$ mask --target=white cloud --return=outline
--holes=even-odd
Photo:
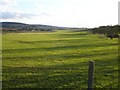
[[[17,5],[17,1],[16,3],[15,0],[1,0],[0,3],[1,6],[0,9],[2,12],[10,11],[11,12],[18,10],[18,9],[14,7]]]
[[[1,15],[2,13],[2,17],[0,17],[0,19],[17,19],[18,17],[18,19],[31,18],[32,16],[36,16],[37,15],[27,13],[23,13],[15,12],[0,12]]]
[[[3,0],[1,1],[0,2],[0,6],[1,4],[0,11],[0,15],[1,15],[0,19],[5,20],[13,19],[17,19],[18,20],[19,19],[30,18],[37,15],[30,13],[26,13],[19,8],[17,8],[18,2],[15,0]]]
[[[0,2],[2,6],[2,8],[0,7],[1,12],[5,14],[7,14],[7,16],[4,16],[3,21],[7,19],[8,20],[21,21],[19,22],[31,23],[46,24],[62,26],[69,26],[88,27],[92,27],[104,25],[117,24],[118,20],[118,1],[120,0],[2,0]],[[10,18],[10,16],[13,17],[15,18]],[[25,4],[27,5],[24,5]]]

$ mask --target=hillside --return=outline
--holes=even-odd
[[[41,30],[39,31],[44,30],[42,31],[47,30],[62,29],[67,29],[64,27],[60,27],[47,25],[35,24],[28,24],[16,22],[0,22],[1,26],[2,24],[3,31],[6,30],[16,30],[20,31],[25,30],[27,31],[34,30],[38,31]]]
[[[75,28],[71,27],[65,27],[53,26],[49,25],[35,24],[28,24],[16,22],[0,22],[1,26],[2,26],[2,30],[5,31],[46,31],[59,30],[67,30],[65,29],[74,30],[78,30],[76,31],[82,30],[86,30],[86,28],[79,28],[73,27]]]

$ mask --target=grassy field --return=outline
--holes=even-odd
[[[69,31],[65,30],[67,31],[48,32],[30,33],[9,33],[3,34],[2,38],[3,48],[3,58],[2,62],[3,78],[3,88],[87,88],[88,72],[88,64],[89,60],[93,60],[95,61],[94,84],[93,88],[117,88],[118,86],[118,39],[112,39],[114,40],[104,38],[100,38],[98,34],[92,34],[88,32],[77,32]]]

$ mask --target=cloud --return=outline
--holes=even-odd
[[[90,27],[103,25],[116,24],[118,19],[117,16],[118,11],[118,7],[117,5],[119,0],[102,0],[98,1],[94,0],[90,1],[86,0],[0,0],[0,17],[1,15],[0,20],[3,21],[18,21],[28,23],[34,23],[49,24],[63,26],[86,26]]]
[[[49,16],[49,14],[42,11],[43,12],[39,12],[37,8],[37,10],[35,9],[31,10],[31,7],[30,8],[28,4],[28,6],[26,4],[26,7],[22,7],[24,8],[18,7],[23,4],[23,1],[22,2],[22,3],[21,3],[16,0],[0,0],[0,7],[1,5],[0,10],[0,19],[4,20],[13,19],[20,19],[18,20],[22,19],[26,19],[24,18],[31,19],[34,17],[38,17]],[[28,8],[28,10],[24,10],[23,8],[27,9]],[[29,3],[30,5],[31,6],[32,4],[33,3]],[[21,5],[18,5],[19,4]]]
[[[9,5],[13,3],[13,1],[9,0],[1,0],[0,3],[0,5]]]
[[[7,16],[8,17],[9,14],[10,16],[10,17],[14,15],[12,12],[17,12],[20,11],[20,10],[16,8],[17,4],[16,6],[17,3],[13,0],[1,0],[0,3],[0,7],[1,5],[0,10],[0,15],[2,15],[0,16],[5,15],[5,17]],[[11,14],[8,13],[10,13],[11,11]],[[7,15],[7,14],[8,14],[8,15]],[[3,16],[3,17],[4,17],[4,16]]]
[[[0,1],[0,5],[5,5],[6,3],[7,2]]]
[[[17,16],[13,13],[7,12],[1,12],[0,15],[1,13],[2,17],[0,17],[2,19],[6,19],[15,18]]]
[[[18,19],[31,18],[35,16],[36,16],[36,15],[28,13],[24,13],[14,12],[0,12],[0,15],[1,13],[2,17],[0,17],[0,19]]]

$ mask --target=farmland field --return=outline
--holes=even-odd
[[[64,31],[48,32],[30,33],[6,33],[2,35],[2,56],[2,64],[3,78],[2,76],[3,84],[2,88],[87,88],[88,72],[88,64],[89,60],[94,60],[95,62],[94,83],[93,87],[96,88],[118,88],[118,39],[112,39],[114,40],[103,38],[102,38],[97,34],[92,34],[88,32],[77,32],[66,30],[62,30]]]

